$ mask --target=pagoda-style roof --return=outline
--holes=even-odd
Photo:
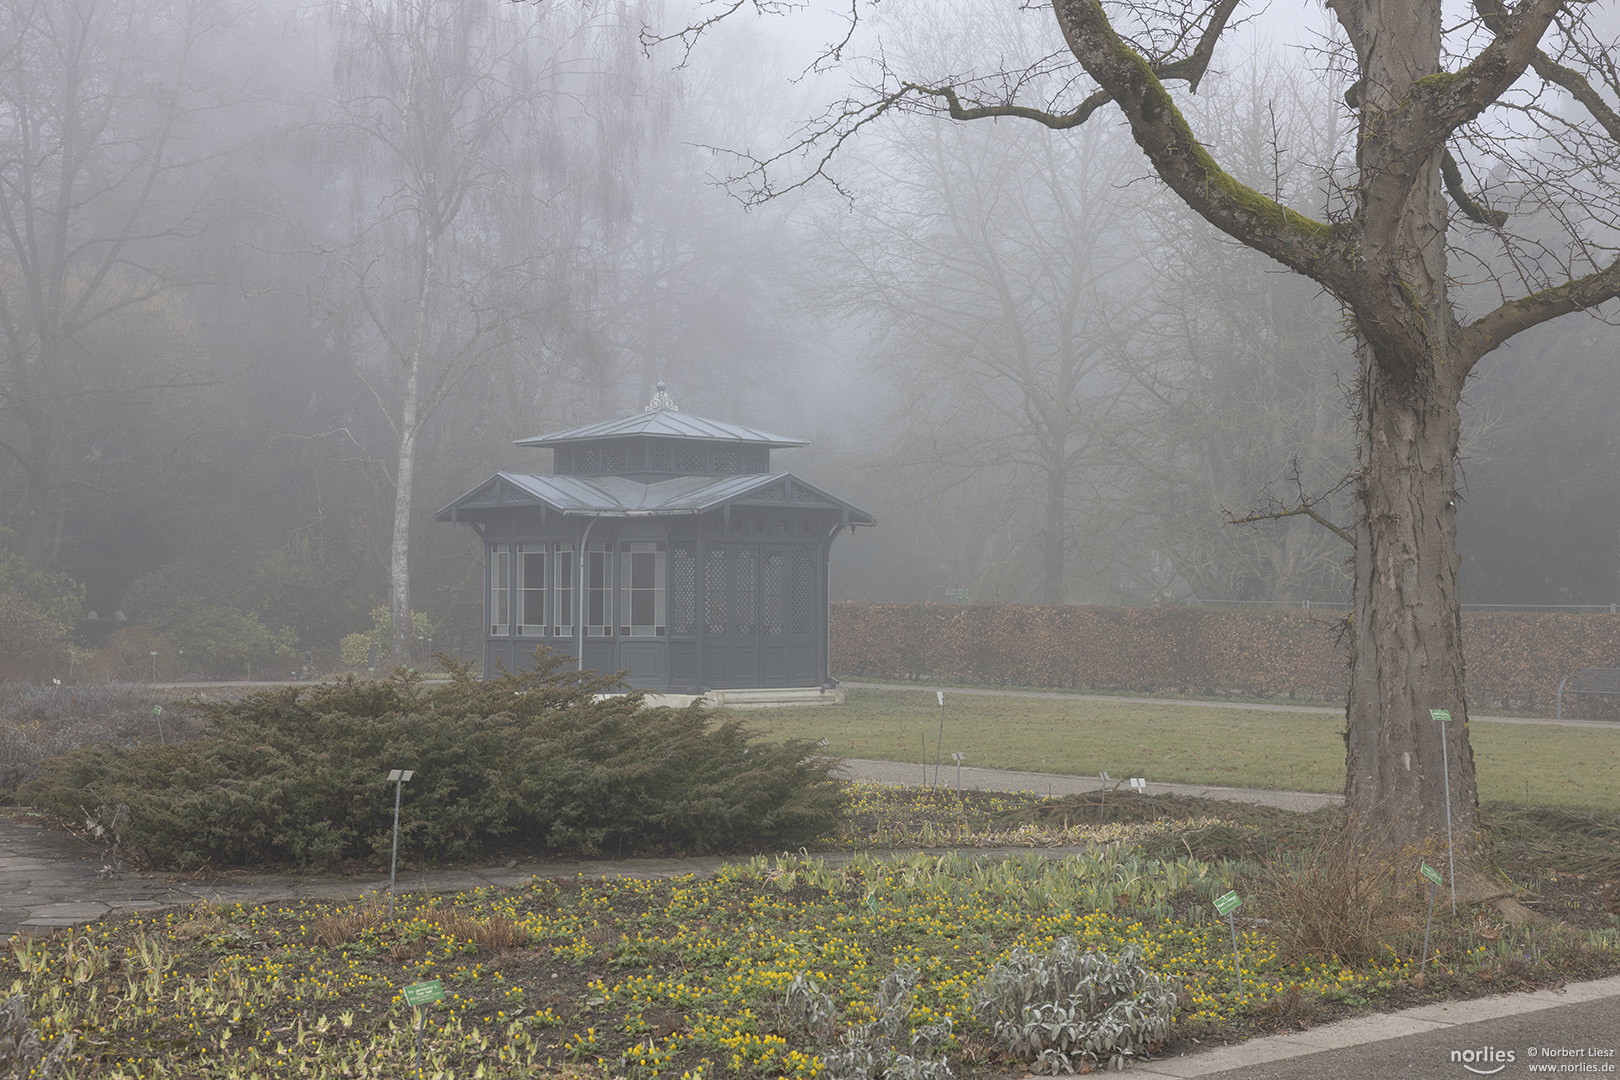
[[[706,418],[669,408],[660,408],[568,430],[517,440],[517,446],[554,447],[591,440],[633,436],[645,436],[691,440],[720,441],[777,448],[791,448],[809,445],[807,440],[777,435],[739,424]]]
[[[788,473],[742,475],[721,477],[698,475],[678,477],[647,483],[620,476],[559,476],[500,472],[472,491],[439,510],[435,520],[451,522],[482,511],[543,506],[566,515],[618,517],[695,514],[738,503],[837,510],[850,525],[874,525],[874,517]]]

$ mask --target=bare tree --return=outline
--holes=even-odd
[[[544,252],[536,230],[557,154],[545,106],[561,96],[558,42],[543,35],[551,27],[540,9],[488,0],[400,0],[364,5],[343,0],[332,11],[338,25],[339,83],[330,134],[341,150],[354,149],[339,171],[347,182],[351,213],[346,240],[336,255],[341,268],[334,307],[360,345],[359,368],[394,433],[393,510],[389,563],[392,659],[406,663],[414,636],[410,618],[410,541],[419,449],[427,421],[481,361],[521,339],[541,304],[536,291],[544,276]]]
[[[972,540],[970,522],[950,523],[978,553],[951,583],[981,586],[997,578],[999,595],[1046,604],[1065,602],[1086,508],[1095,511],[1114,474],[1099,468],[1125,426],[1120,400],[1127,382],[1114,368],[1131,333],[1130,298],[1142,276],[1141,239],[1126,230],[1118,188],[1127,177],[1101,149],[1102,132],[1062,144],[1019,129],[961,129],[927,118],[896,125],[875,140],[867,177],[849,184],[854,210],[837,228],[842,250],[826,266],[826,295],[837,312],[862,322],[872,335],[869,371],[894,394],[881,461],[907,491],[906,503],[937,506],[951,487],[994,488],[1007,506],[984,537]]]
[[[901,78],[881,66],[871,93],[841,102],[781,155],[744,164],[761,196],[824,174],[836,146],[885,111],[932,103],[956,119],[1023,118],[1059,130],[1080,126],[1106,106],[1117,109],[1156,176],[1192,210],[1222,232],[1316,282],[1342,303],[1356,348],[1355,572],[1345,790],[1353,838],[1371,857],[1390,858],[1444,839],[1448,817],[1457,839],[1459,895],[1472,900],[1503,895],[1480,824],[1464,691],[1456,538],[1457,467],[1463,387],[1477,362],[1515,334],[1568,313],[1596,308],[1620,295],[1620,199],[1611,173],[1620,141],[1615,47],[1588,26],[1588,6],[1560,0],[1475,0],[1475,18],[1447,29],[1439,0],[1329,0],[1343,35],[1346,97],[1355,119],[1350,163],[1317,162],[1330,187],[1317,205],[1301,208],[1237,178],[1190,125],[1171,86],[1196,90],[1241,0],[1181,5],[1054,0],[1052,10],[1062,45],[1015,72],[998,56],[986,74],[942,69]],[[1467,184],[1499,173],[1492,190],[1521,209],[1541,209],[1534,228],[1514,233],[1501,208]],[[1030,71],[1072,73],[1064,93],[1027,98]],[[811,162],[787,185],[777,181],[781,166],[808,148]],[[1448,709],[1454,721],[1442,729],[1430,710]]]
[[[195,147],[187,146],[178,130],[207,104],[193,79],[202,40],[217,28],[212,11],[197,2],[6,0],[0,3],[0,451],[21,474],[21,494],[14,504],[20,550],[36,568],[56,564],[65,511],[84,490],[83,464],[104,456],[97,448],[71,445],[85,430],[74,421],[98,401],[150,400],[192,377],[186,350],[172,347],[186,320],[163,297],[175,286],[174,244],[199,227]],[[152,364],[139,363],[144,327],[157,327]]]

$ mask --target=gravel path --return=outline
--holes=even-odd
[[[1343,716],[1346,708],[1293,704],[1259,703],[1172,698],[1132,697],[1005,689],[941,687],[923,683],[876,683],[841,681],[839,685],[851,689],[918,692],[942,690],[951,695],[1016,697],[1099,702],[1105,703],[1197,707],[1262,712],[1299,713]],[[1499,716],[1470,713],[1469,721],[1537,726],[1589,727],[1620,731],[1620,724],[1608,721]]]

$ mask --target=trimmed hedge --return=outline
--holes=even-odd
[[[1341,635],[1343,612],[1174,606],[1154,607],[1044,607],[998,604],[967,605],[844,603],[832,607],[832,669],[846,677],[917,680],[1145,693],[1233,694],[1333,700],[1344,697],[1347,687],[1347,647]],[[1550,708],[1560,679],[1586,666],[1620,666],[1620,616],[1480,611],[1462,615],[1469,698],[1476,706]]]
[[[87,747],[41,763],[36,779],[19,790],[18,799],[66,818],[93,818],[121,851],[161,865],[189,868],[210,864],[275,863],[317,867],[348,859],[386,860],[392,833],[393,789],[384,779],[391,768],[410,768],[418,774],[403,790],[401,854],[432,859],[477,857],[497,847],[585,853],[694,852],[793,847],[827,834],[836,822],[842,797],[828,778],[834,762],[803,741],[758,743],[735,720],[716,724],[700,709],[643,708],[640,692],[601,698],[622,685],[565,668],[557,654],[537,654],[537,669],[482,683],[458,666],[449,685],[427,686],[403,670],[378,683],[354,680],[261,692],[227,703],[197,706],[209,724],[200,738],[180,746]]]

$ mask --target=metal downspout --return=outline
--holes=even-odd
[[[575,597],[575,613],[577,645],[576,671],[583,672],[583,648],[585,633],[585,580],[586,548],[590,532],[599,518],[590,517],[580,542],[577,554],[577,571],[578,587]]]
[[[824,622],[823,687],[827,687],[832,681],[830,670],[830,594],[831,572],[831,553],[833,541],[844,528],[851,527],[846,524],[837,524],[827,538],[824,559]]]

